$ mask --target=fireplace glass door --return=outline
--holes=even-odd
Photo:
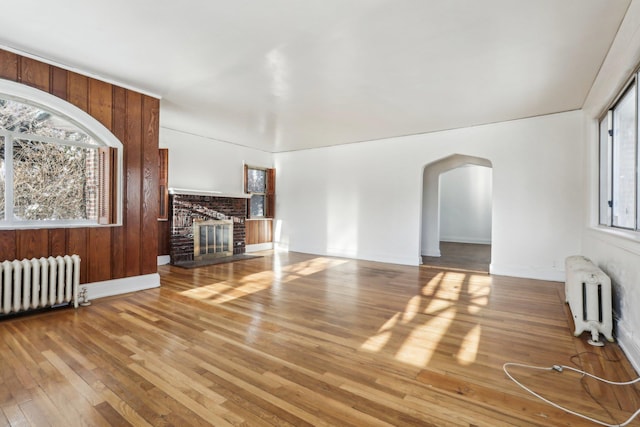
[[[233,248],[232,244],[233,238],[233,225],[232,221],[218,220],[220,221],[210,221],[194,222],[194,259],[199,259],[223,256],[228,256],[233,254]]]

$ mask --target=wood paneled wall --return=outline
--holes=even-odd
[[[273,219],[248,219],[246,222],[246,245],[268,243],[273,241],[272,235],[273,223]]]
[[[171,222],[168,220],[158,221],[158,255],[170,255],[170,246]]]
[[[158,233],[158,167],[159,103],[158,99],[91,78],[12,53],[0,50],[0,78],[19,82],[50,93],[71,103],[90,114],[104,125],[122,142],[124,147],[123,200],[123,226],[103,227],[14,230],[0,230],[0,261],[44,256],[70,254],[78,254],[81,258],[81,283],[85,283],[157,273]]]

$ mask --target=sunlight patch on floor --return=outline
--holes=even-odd
[[[402,314],[402,323],[405,324],[411,322],[415,317],[419,313],[421,304],[421,299],[422,299],[420,295],[414,295],[408,302],[404,312]]]
[[[274,271],[277,277],[285,277],[289,275],[295,276],[294,278],[311,275],[332,267],[344,264],[349,261],[345,259],[336,259],[320,257],[307,261],[289,265],[283,268],[279,271]]]
[[[283,268],[264,271],[248,275],[239,280],[221,281],[198,287],[181,292],[184,296],[214,304],[219,304],[227,302],[271,288],[274,282],[281,283],[285,283],[302,277],[311,275],[319,272],[348,262],[348,260],[325,258],[321,257],[287,266]]]
[[[422,291],[422,295],[429,296],[427,295],[432,295],[436,290],[439,284],[441,283],[444,276],[444,273],[439,273],[433,277],[423,288]]]
[[[413,328],[395,355],[395,360],[419,367],[425,367],[429,362],[435,350],[446,333],[455,317],[455,309],[452,308],[440,314],[441,316],[433,318],[429,321]]]
[[[447,345],[458,347],[452,354],[461,365],[469,365],[476,361],[481,338],[482,327],[479,323],[471,326],[464,336],[459,332],[456,339],[452,337],[450,328],[456,318],[461,314],[470,315],[478,314],[488,303],[491,289],[491,280],[484,276],[458,272],[443,272],[437,274],[424,285],[419,294],[413,296],[407,301],[403,311],[397,312],[384,323],[375,334],[370,337],[360,346],[360,350],[371,352],[392,351],[396,360],[418,367],[424,367],[429,363],[435,350],[441,345],[443,339],[448,339]]]
[[[392,331],[388,330],[379,333],[369,338],[361,345],[360,349],[365,351],[372,352],[378,352],[384,348],[387,344],[392,335]]]
[[[397,323],[400,313],[397,313],[389,319],[378,331],[378,333],[369,338],[361,345],[360,349],[366,351],[373,352],[377,352],[383,349],[392,335],[392,330]]]
[[[481,325],[477,324],[466,334],[461,344],[458,352],[456,356],[459,363],[463,365],[469,365],[475,362],[477,355],[479,347],[481,335]]]

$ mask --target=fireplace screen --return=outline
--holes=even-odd
[[[194,259],[197,260],[205,258],[233,255],[233,222],[226,220],[212,220],[208,221],[194,221]]]

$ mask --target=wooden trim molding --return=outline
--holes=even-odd
[[[265,202],[266,206],[266,216],[270,218],[275,218],[275,208],[276,186],[276,172],[275,168],[271,168],[266,170],[266,198]]]
[[[169,203],[168,180],[168,149],[164,148],[160,148],[158,151],[158,167],[159,173],[158,177],[159,197],[159,208],[158,219],[163,220],[168,220]]]

